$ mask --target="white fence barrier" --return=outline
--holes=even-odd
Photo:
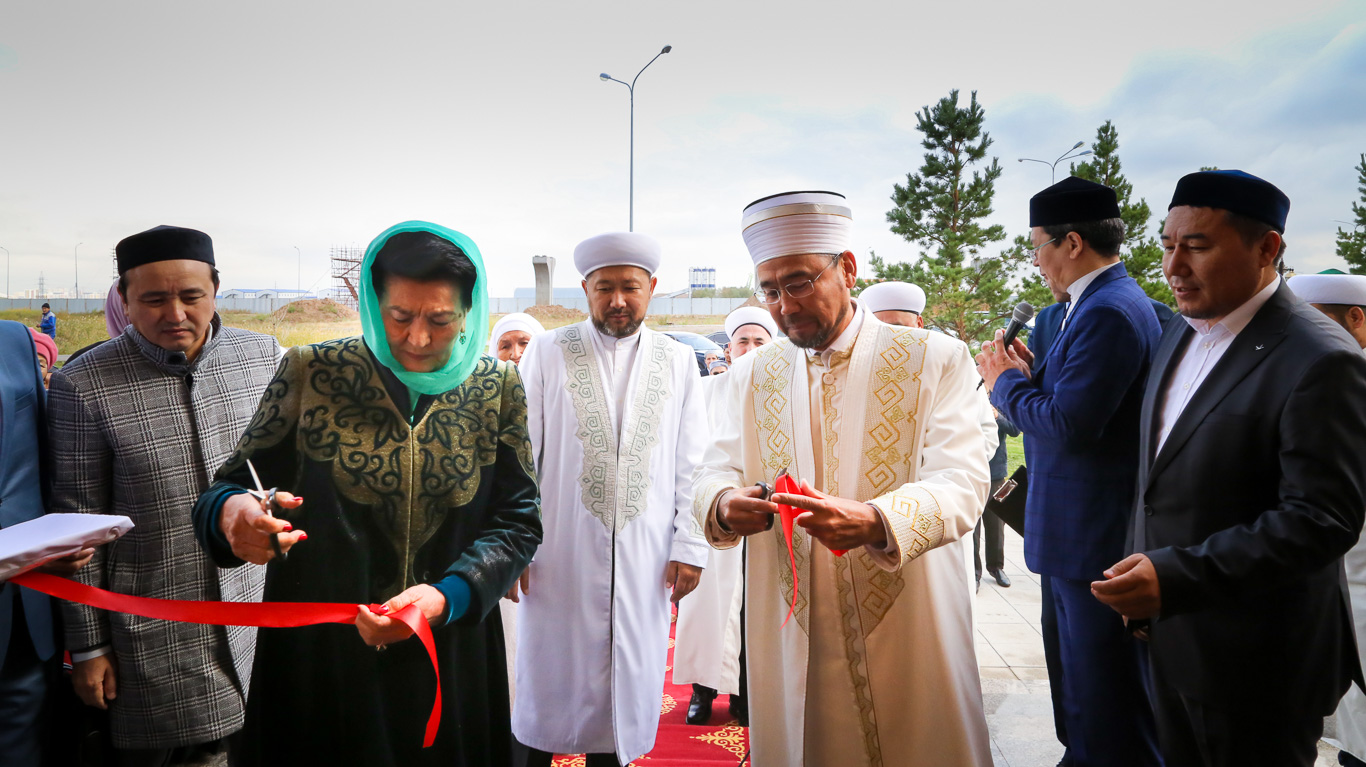
[[[722,317],[745,303],[744,298],[654,298],[649,305],[648,314],[654,316],[694,315]],[[23,309],[38,311],[45,302],[50,304],[52,311],[59,313],[85,313],[103,311],[104,299],[35,298],[31,299],[0,299],[0,310]],[[217,298],[218,311],[244,311],[256,314],[270,314],[297,298]],[[526,310],[536,304],[533,298],[489,298],[489,309],[492,314],[503,314]],[[560,299],[558,305],[588,313],[587,298],[580,297],[575,299]]]

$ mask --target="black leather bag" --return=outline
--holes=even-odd
[[[1026,467],[1022,465],[988,498],[985,509],[1000,518],[1004,523],[1023,536],[1025,523],[1025,510],[1028,482]]]

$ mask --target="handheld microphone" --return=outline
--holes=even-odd
[[[1027,302],[1021,301],[1015,308],[1002,340],[1002,349],[1009,347],[1018,333],[1035,315],[1035,308]],[[977,389],[981,387],[984,383],[984,379],[979,382]]]

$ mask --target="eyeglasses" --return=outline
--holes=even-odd
[[[814,285],[839,259],[842,254],[834,253],[817,254],[832,257],[831,262],[812,279],[788,284],[781,287],[781,291],[777,289],[761,289],[754,292],[756,299],[764,304],[771,305],[779,303],[782,291],[792,298],[801,298],[811,295],[814,291]]]
[[[1030,249],[1031,257],[1033,258],[1037,258],[1039,253],[1044,247],[1057,241],[1057,236],[1037,246]]]

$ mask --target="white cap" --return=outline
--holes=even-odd
[[[755,265],[783,256],[821,253],[838,254],[849,250],[852,213],[843,194],[820,191],[782,193],[763,198],[747,205],[742,214],[742,235]]]
[[[661,247],[658,241],[644,234],[629,232],[613,232],[599,235],[585,240],[577,245],[574,251],[574,265],[584,278],[598,269],[610,266],[635,266],[643,269],[653,276],[658,269],[661,261]]]
[[[1343,274],[1297,274],[1288,281],[1289,288],[1299,297],[1308,303],[1341,305],[1366,306],[1366,276]]]
[[[502,336],[509,332],[518,331],[526,332],[532,336],[545,332],[544,328],[535,318],[528,314],[519,312],[515,312],[504,316],[495,323],[492,329],[489,342],[489,356],[496,356],[498,344]]]
[[[742,306],[729,314],[725,321],[725,331],[729,339],[733,338],[741,327],[745,325],[758,325],[767,330],[771,338],[776,338],[778,334],[777,326],[768,310],[755,306]]]
[[[883,311],[907,311],[922,315],[926,304],[926,295],[922,288],[914,284],[894,281],[887,281],[874,284],[864,289],[857,297],[858,302],[868,311],[875,313]]]

